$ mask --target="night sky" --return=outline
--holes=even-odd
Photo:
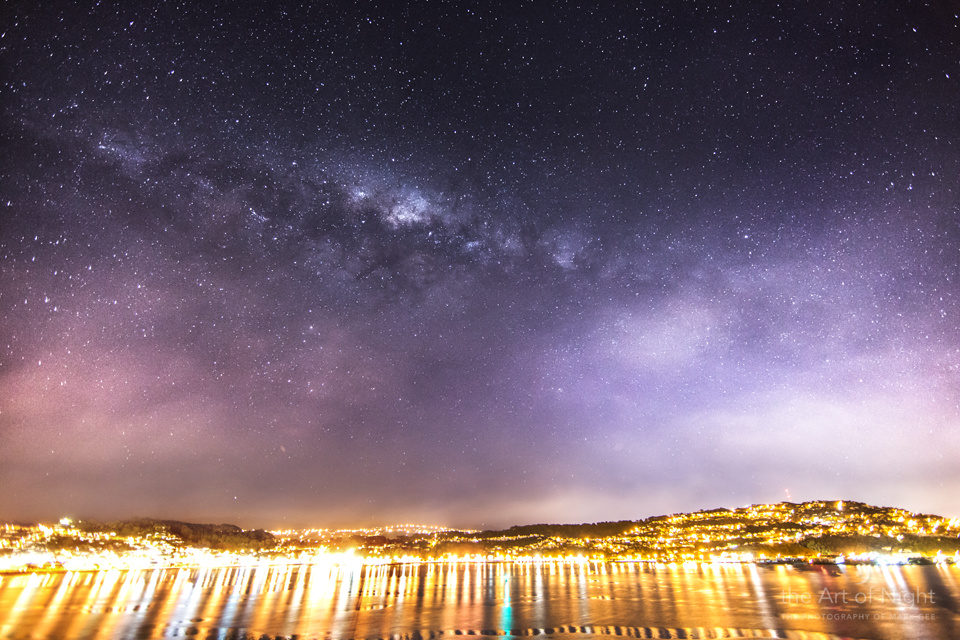
[[[700,2],[571,4],[546,2],[377,4],[190,2],[7,3],[0,24],[0,520],[150,516],[255,527],[368,525],[409,522],[480,528],[539,522],[594,522],[751,503],[842,498],[960,517],[960,9],[953,2],[740,2],[733,8]]]

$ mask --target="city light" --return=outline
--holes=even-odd
[[[960,521],[847,501],[784,503],[659,516],[632,523],[602,523],[594,525],[539,525],[484,532],[456,530],[435,526],[409,524],[378,528],[247,531],[227,525],[191,525],[151,520],[119,525],[120,531],[63,517],[57,524],[3,525],[0,529],[0,572],[45,572],[190,567],[257,566],[265,564],[286,564],[348,566],[430,563],[571,563],[639,562],[693,564],[813,562],[887,564],[926,563],[954,563],[960,555]]]

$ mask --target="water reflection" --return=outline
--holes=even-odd
[[[417,564],[373,566],[311,565],[265,565],[246,567],[139,570],[0,576],[0,638],[114,639],[267,637],[298,638],[432,638],[444,635],[553,636],[560,635],[619,635],[642,638],[702,638],[757,637],[824,639],[838,637],[887,638],[960,638],[960,569],[953,567],[811,567],[739,565],[658,565],[623,563],[546,562],[542,563]]]

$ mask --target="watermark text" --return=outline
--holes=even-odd
[[[778,597],[781,603],[788,604],[863,604],[886,603],[908,606],[934,604],[934,591],[888,589],[884,587],[871,586],[868,590],[832,590],[825,588],[818,593],[806,591],[794,591],[789,588],[781,591]]]

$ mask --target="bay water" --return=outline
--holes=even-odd
[[[0,637],[4,640],[108,640],[184,638],[211,639],[421,639],[453,636],[570,637],[622,636],[640,638],[793,638],[803,640],[858,638],[902,640],[960,638],[960,566],[891,566],[605,563],[577,561],[418,563],[368,566],[345,564],[264,564],[226,567],[141,569],[0,575]]]

